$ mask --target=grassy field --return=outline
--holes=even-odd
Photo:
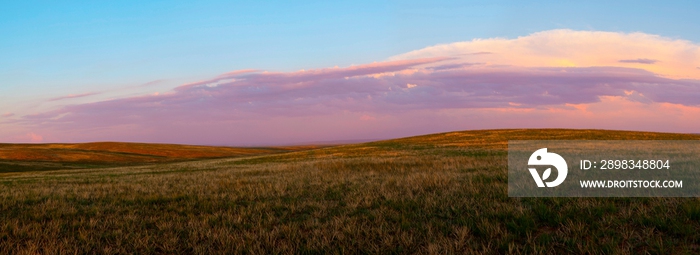
[[[125,253],[208,254],[240,253],[261,254],[379,253],[384,254],[422,253],[430,254],[499,253],[611,253],[629,254],[652,253],[700,253],[700,201],[696,198],[508,198],[507,193],[507,140],[523,139],[629,139],[698,140],[698,135],[589,130],[494,130],[455,132],[368,143],[267,154],[238,154],[226,158],[152,163],[141,165],[44,171],[29,171],[33,164],[42,165],[48,161],[14,160],[25,165],[23,172],[0,173],[0,254],[75,253],[121,254]],[[117,149],[105,144],[102,149],[122,153],[133,153],[131,149]],[[146,148],[139,155],[152,152]]]
[[[243,148],[200,146],[164,144],[126,143],[110,142],[101,142],[99,143],[67,144],[0,144],[0,173],[9,172],[91,168],[99,168],[121,166],[131,166],[158,163],[229,157],[237,157],[272,154],[301,150],[320,148],[319,146],[297,146],[253,148]]]

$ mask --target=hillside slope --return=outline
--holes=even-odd
[[[700,136],[694,135],[617,131],[548,129],[544,130],[488,130],[453,132],[284,153],[160,163],[97,169],[16,172],[0,174],[0,254],[27,253],[138,254],[328,254],[354,253],[367,254],[600,254],[698,254],[700,250],[700,200],[693,198],[510,198],[507,194],[507,141],[513,139],[672,139],[695,140]]]
[[[467,156],[476,151],[489,151],[505,156],[508,140],[700,140],[700,135],[693,134],[605,130],[579,129],[496,129],[492,130],[459,131],[424,135],[356,144],[343,145],[307,151],[292,152],[255,159],[259,161],[264,159],[271,160],[298,160],[302,158],[324,158],[380,156],[391,157],[418,155],[429,153],[444,155],[463,155]]]
[[[68,144],[0,144],[0,172],[61,169],[68,168],[84,168],[142,164],[229,157],[236,157],[271,154],[317,148],[317,146],[275,147],[247,148],[164,144],[129,143],[115,142],[100,142],[96,143]]]

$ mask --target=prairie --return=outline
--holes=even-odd
[[[134,165],[142,165],[151,163],[174,162],[201,159],[249,156],[279,153],[316,148],[321,146],[298,146],[276,147],[243,148],[163,144],[128,143],[118,142],[98,142],[96,143],[70,144],[0,144],[0,173],[5,172],[70,169],[108,167]]]
[[[24,164],[21,170],[0,172],[0,254],[94,253],[99,254],[228,254],[232,253],[265,254],[375,253],[388,254],[420,253],[425,254],[579,253],[700,253],[700,200],[696,198],[508,198],[507,193],[507,140],[604,139],[698,140],[699,135],[597,130],[521,129],[452,132],[367,143],[324,147],[299,147],[294,151],[250,151],[228,154],[221,148],[201,148],[211,155],[194,157],[195,152],[176,152],[181,158],[159,161],[137,160],[121,166],[70,165],[69,169],[42,169],[43,164],[62,164],[63,160],[48,161],[43,155],[12,160],[13,164]],[[100,145],[103,152],[161,156],[147,146],[139,147]],[[1,145],[7,154],[18,154],[8,145]]]

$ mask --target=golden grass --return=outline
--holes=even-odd
[[[697,253],[700,240],[700,204],[698,199],[664,198],[546,198],[520,199],[507,197],[507,161],[504,142],[510,139],[699,139],[694,135],[585,130],[490,130],[448,133],[271,155],[206,160],[113,168],[11,173],[0,175],[0,253],[32,254],[77,253],[121,254],[146,253],[177,254],[204,254],[381,253],[465,254],[484,253]]]
[[[35,163],[41,162],[45,165],[52,163],[65,163],[66,168],[83,168],[96,165],[114,166],[177,161],[200,159],[233,157],[261,155],[319,148],[321,146],[299,146],[277,147],[244,148],[164,144],[125,143],[110,142],[100,142],[96,143],[70,144],[0,144],[0,163],[5,163],[5,168],[0,167],[0,172],[12,172],[12,167],[28,162]],[[70,163],[90,163],[86,166],[73,164]],[[49,168],[49,170],[60,168],[54,166]]]

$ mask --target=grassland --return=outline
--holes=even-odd
[[[136,166],[0,173],[0,254],[74,253],[122,254],[126,253],[205,254],[244,253],[257,254],[379,253],[384,254],[415,253],[438,254],[489,253],[612,253],[627,254],[654,253],[697,254],[700,250],[700,202],[697,198],[508,198],[507,193],[507,141],[517,139],[700,139],[696,135],[592,130],[494,130],[455,132],[360,144],[227,158],[152,163]],[[30,167],[34,162],[22,161]]]
[[[107,142],[97,143],[69,144],[0,144],[0,173],[10,172],[68,169],[99,168],[121,166],[129,166],[169,162],[186,161],[200,159],[223,158],[263,155],[318,148],[320,146],[299,146],[277,147],[245,148],[182,145]]]

